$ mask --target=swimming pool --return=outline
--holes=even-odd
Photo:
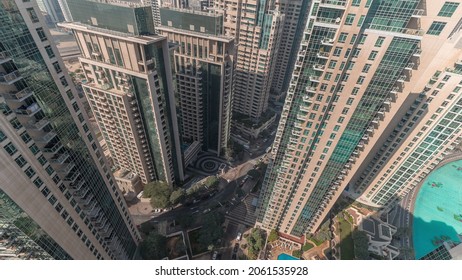
[[[276,259],[281,260],[299,260],[299,259],[287,254],[283,253],[277,256],[279,257]]]
[[[419,259],[441,245],[442,241],[449,240],[459,242],[458,234],[462,234],[462,160],[451,162],[432,172],[424,182],[416,198],[413,216],[413,239],[415,255],[416,259]]]

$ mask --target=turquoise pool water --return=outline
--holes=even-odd
[[[462,160],[458,160],[447,164],[431,173],[425,181],[417,195],[413,214],[414,218],[413,225],[413,239],[415,255],[416,259],[419,259],[439,246],[443,240],[449,239],[459,243],[458,234],[462,234]]]
[[[276,259],[281,260],[299,260],[299,259],[287,254],[283,253],[277,256],[279,257]]]

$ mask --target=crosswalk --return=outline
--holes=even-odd
[[[256,224],[256,207],[251,204],[253,199],[258,196],[251,194],[246,196],[244,200],[240,203],[232,210],[226,216],[230,223],[237,224],[241,224],[246,225],[252,227]]]

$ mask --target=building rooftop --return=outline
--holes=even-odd
[[[65,28],[89,32],[122,40],[129,41],[145,45],[147,45],[167,39],[165,36],[157,35],[134,35],[129,33],[125,33],[111,30],[102,28],[100,28],[77,22],[68,22],[64,23],[59,23],[58,26]]]
[[[117,178],[126,180],[130,180],[131,181],[137,178],[139,176],[132,172],[133,171],[122,169],[120,169],[115,172],[114,171],[114,176]]]

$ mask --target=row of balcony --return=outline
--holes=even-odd
[[[19,72],[17,70],[10,73],[0,73],[0,84],[12,85],[15,82],[21,79],[22,77]]]

